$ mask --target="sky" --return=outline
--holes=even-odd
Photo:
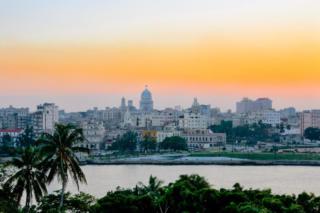
[[[192,104],[193,97],[198,97],[199,102],[226,110],[235,108],[235,102],[244,97],[270,97],[274,102],[274,107],[278,109],[293,106],[299,109],[320,109],[320,0],[179,0],[105,0],[58,0],[54,1],[46,0],[0,0],[0,108],[10,105],[34,107],[41,102],[54,102],[68,111],[83,110],[94,107],[119,106],[121,97],[133,100],[137,106],[140,94],[146,85],[152,91],[156,108],[180,105],[187,107]]]

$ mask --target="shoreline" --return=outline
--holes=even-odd
[[[140,160],[124,159],[119,160],[113,160],[109,161],[103,160],[88,160],[82,163],[82,165],[166,165],[170,166],[170,165],[174,166],[179,165],[214,165],[235,166],[320,166],[320,161],[313,161],[307,160],[303,161],[289,160],[246,160],[239,159],[235,160],[191,160],[186,161],[168,160]]]

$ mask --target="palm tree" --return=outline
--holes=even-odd
[[[138,186],[146,193],[147,193],[153,196],[158,195],[159,192],[163,183],[164,182],[158,179],[158,178],[151,175],[149,178],[148,185],[145,185],[141,182],[139,182]]]
[[[59,208],[61,212],[64,200],[64,195],[69,176],[70,176],[77,186],[79,191],[79,182],[86,183],[86,179],[84,174],[79,165],[79,161],[75,153],[79,151],[81,152],[85,151],[87,152],[88,150],[80,147],[76,147],[76,144],[84,141],[83,132],[81,128],[77,128],[70,124],[65,125],[63,124],[56,124],[53,134],[44,133],[37,142],[40,146],[41,150],[46,156],[47,167],[46,172],[48,175],[47,179],[50,184],[55,177],[62,183],[62,187],[60,197],[60,201]]]
[[[26,192],[26,202],[25,207],[28,212],[34,195],[37,202],[39,201],[41,197],[47,193],[46,184],[46,176],[43,170],[43,160],[38,149],[32,147],[28,147],[23,149],[20,158],[15,158],[8,162],[6,166],[11,166],[16,169],[15,173],[5,182],[5,186],[11,188],[13,194],[16,201],[20,203],[23,193]]]

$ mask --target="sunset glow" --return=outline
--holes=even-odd
[[[276,100],[281,97],[302,108],[308,105],[315,107],[320,106],[320,84],[320,15],[316,13],[316,8],[320,9],[318,1],[284,1],[278,6],[275,1],[269,1],[267,5],[261,1],[244,1],[243,6],[239,6],[235,1],[230,0],[223,4],[203,1],[202,7],[197,7],[194,11],[204,12],[199,20],[195,19],[196,14],[185,15],[192,7],[192,0],[181,8],[175,8],[176,2],[168,11],[163,7],[149,9],[158,13],[145,13],[138,16],[139,11],[150,7],[148,3],[141,1],[133,8],[122,8],[120,4],[100,5],[106,12],[113,11],[104,23],[102,8],[95,14],[88,8],[70,9],[68,4],[63,10],[57,20],[52,20],[50,16],[41,20],[35,19],[44,12],[36,7],[37,3],[33,2],[33,8],[23,13],[12,23],[16,28],[0,25],[0,95],[26,95],[33,96],[50,94],[56,95],[103,94],[107,95],[112,92],[131,96],[148,84],[159,98],[171,91],[169,95],[185,94],[196,95],[213,104],[215,97],[230,96],[230,100],[225,99],[221,106],[231,108],[234,100],[246,96],[269,96]],[[0,7],[0,21],[10,17],[9,12],[1,13],[6,8],[13,13],[19,13],[18,1]],[[85,22],[83,17],[69,29],[63,24],[58,28],[64,17],[70,25],[84,10],[86,18],[91,17]],[[137,20],[145,18],[144,25],[136,26],[128,14],[132,14]],[[224,7],[225,13],[215,14],[214,7]],[[115,14],[114,21],[109,21],[117,11],[127,14],[122,18]],[[34,29],[31,36],[21,35],[24,28],[28,32]],[[172,17],[170,11],[177,11],[182,17]],[[91,33],[81,34],[81,27],[85,28]],[[162,107],[172,103],[169,99],[158,107]],[[41,28],[46,21],[53,29],[47,27]],[[59,13],[58,8],[53,8],[50,13]],[[158,20],[168,20],[168,27]],[[119,104],[110,99],[111,106]],[[94,0],[94,5],[99,8],[99,2]],[[76,36],[72,41],[67,34]],[[180,104],[178,98],[172,104]],[[56,37],[50,35],[53,30]],[[68,8],[71,15],[67,17]],[[182,104],[188,104],[181,99]],[[228,10],[236,12],[230,14]],[[278,106],[286,103],[282,101]],[[113,25],[119,24],[118,28]]]

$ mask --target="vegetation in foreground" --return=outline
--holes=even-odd
[[[109,212],[113,213],[122,212],[131,213],[146,212],[150,213],[153,212],[157,213],[196,212],[203,213],[207,212],[228,213],[314,213],[320,212],[320,198],[312,194],[304,193],[297,195],[275,195],[269,190],[244,189],[239,184],[235,184],[232,189],[216,189],[209,184],[204,178],[197,175],[181,175],[179,179],[174,182],[165,185],[155,177],[150,176],[148,184],[138,183],[134,188],[130,189],[117,188],[115,191],[108,192],[104,197],[97,199],[88,194],[82,193],[72,195],[67,192],[64,196],[64,204],[60,212],[89,213],[100,213]],[[60,192],[58,191],[45,196],[35,205],[31,206],[29,212],[37,213],[59,212],[60,198]],[[0,212],[22,212],[13,198],[12,198],[3,187],[0,191]]]
[[[13,159],[5,164],[5,168],[1,168],[0,179],[1,186],[0,193],[0,212],[17,212],[21,200],[24,194],[26,198],[23,212],[32,212],[34,208],[31,206],[33,200],[40,202],[47,193],[47,186],[55,177],[63,184],[60,192],[59,199],[58,212],[63,212],[65,207],[64,203],[65,197],[65,188],[70,178],[79,187],[79,183],[86,183],[86,178],[80,167],[76,152],[88,151],[81,147],[77,147],[77,143],[82,142],[84,139],[82,130],[71,125],[56,124],[53,134],[43,133],[41,137],[36,141],[29,141],[33,144],[28,144],[20,149],[17,153],[19,157]],[[26,140],[22,142],[28,142]]]

